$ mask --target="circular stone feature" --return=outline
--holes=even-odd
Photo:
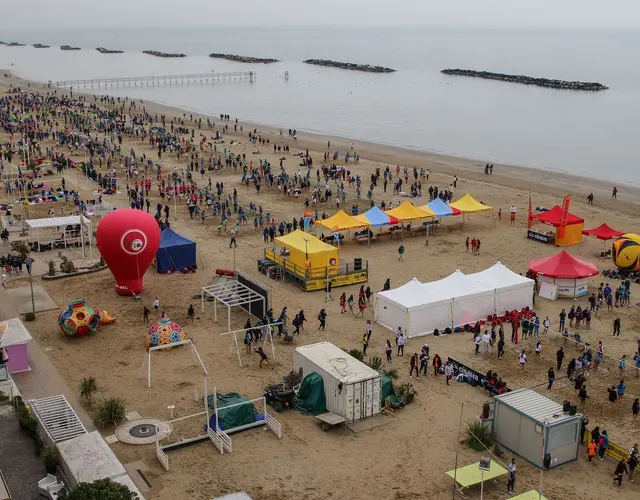
[[[173,429],[172,424],[164,420],[153,418],[142,418],[122,423],[116,430],[115,435],[118,440],[124,443],[140,445],[153,443],[157,440],[161,440],[166,438],[172,433]]]

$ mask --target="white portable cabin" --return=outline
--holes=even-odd
[[[329,342],[320,342],[296,348],[294,355],[294,365],[296,372],[302,367],[304,377],[313,372],[317,372],[322,377],[325,393],[327,410],[344,417],[349,423],[380,414],[381,381],[381,375],[376,371]]]
[[[494,412],[492,430],[497,442],[538,468],[543,468],[543,457],[548,453],[551,458],[550,469],[577,459],[581,440],[580,431],[583,416],[578,413],[572,415],[563,412],[563,406],[531,389],[521,389],[494,396]]]

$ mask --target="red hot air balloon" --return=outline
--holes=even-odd
[[[143,276],[158,251],[160,240],[160,230],[156,221],[151,215],[141,210],[129,209],[119,209],[111,212],[99,222],[96,234],[97,245],[104,259],[115,278],[115,286],[116,292],[122,295],[130,295],[140,293],[143,288]]]

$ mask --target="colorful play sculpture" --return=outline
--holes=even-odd
[[[115,286],[116,292],[122,295],[131,295],[140,293],[143,288],[143,276],[157,253],[160,243],[160,230],[156,221],[151,215],[141,210],[129,209],[118,209],[107,214],[98,224],[96,235],[97,244],[101,254],[115,278]]]
[[[181,326],[176,323],[169,320],[162,320],[152,325],[146,334],[145,339],[147,351],[152,347],[156,347],[186,340],[189,338],[184,332]],[[170,347],[165,349],[168,350],[172,348]]]
[[[69,307],[65,310],[61,312],[58,319],[58,323],[61,329],[64,334],[73,337],[80,337],[96,332],[100,325],[100,314],[92,309],[85,300],[78,300],[69,303]]]

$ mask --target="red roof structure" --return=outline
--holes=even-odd
[[[570,279],[585,278],[591,276],[597,275],[599,271],[596,266],[588,262],[580,260],[564,250],[554,256],[535,259],[529,261],[529,270],[534,273],[556,278],[565,278]]]
[[[551,209],[534,216],[531,218],[535,221],[550,225],[556,227],[560,227],[562,213],[562,209],[558,204]],[[570,213],[569,212],[567,220],[567,225],[579,224],[584,222],[585,220]]]
[[[601,240],[610,240],[621,236],[626,233],[618,231],[612,228],[605,223],[603,223],[598,227],[593,229],[583,230],[582,234],[589,236],[594,237]]]

